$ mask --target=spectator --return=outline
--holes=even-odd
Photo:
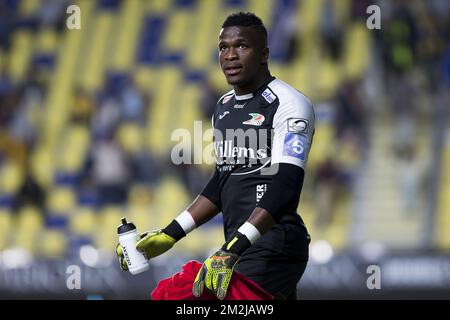
[[[359,80],[350,80],[342,84],[337,93],[337,111],[336,130],[338,137],[342,136],[346,130],[350,129],[356,133],[360,141],[366,141],[366,106],[360,91]]]
[[[119,123],[121,119],[121,112],[119,104],[117,100],[114,96],[107,95],[101,100],[100,104],[94,113],[92,120],[92,129],[94,137],[98,138],[112,136],[116,130]]]
[[[324,162],[319,165],[315,177],[315,202],[317,210],[317,216],[315,222],[315,227],[322,230],[325,228],[332,222],[333,216],[337,201],[338,189],[340,187],[339,178],[339,172],[337,167],[331,158],[327,158]]]
[[[70,111],[71,117],[71,122],[76,123],[87,125],[90,121],[92,116],[94,105],[93,107],[93,102],[89,94],[84,89],[80,88],[76,88],[73,98]]]
[[[111,137],[104,137],[94,143],[87,160],[82,174],[83,178],[89,177],[92,185],[96,188],[100,206],[111,204],[123,204],[127,199],[127,190],[130,177],[130,163],[121,149]]]
[[[140,123],[144,123],[146,119],[145,108],[145,104],[146,102],[143,95],[141,93],[136,87],[133,81],[129,79],[122,90],[120,97],[121,105],[122,110],[121,111],[123,121],[132,121]]]
[[[46,192],[44,188],[42,188],[36,180],[32,172],[29,163],[25,169],[25,176],[22,184],[18,190],[15,199],[15,209],[17,212],[21,208],[27,206],[33,206],[43,210],[46,202]]]

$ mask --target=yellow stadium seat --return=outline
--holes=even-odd
[[[320,93],[322,99],[327,100],[334,97],[333,96],[336,91],[341,80],[340,75],[340,70],[339,66],[330,59],[324,59],[320,65],[317,84],[318,88],[317,89]]]
[[[87,52],[84,63],[83,63],[80,75],[81,85],[84,89],[91,90],[96,90],[100,88],[103,83],[104,77],[104,71],[111,56],[108,52],[108,42],[109,36],[115,23],[115,17],[112,13],[105,11],[100,11],[95,17],[93,22],[94,24],[92,29],[93,31],[90,38],[90,45],[86,46]]]
[[[206,69],[211,63],[212,49],[217,47],[217,43],[210,40],[218,38],[218,30],[220,30],[220,24],[222,19],[217,19],[217,13],[220,12],[220,2],[216,1],[200,0],[197,6],[195,17],[196,25],[191,35],[190,45],[188,48],[186,59],[188,65],[195,69]]]
[[[122,218],[125,213],[125,212],[122,207],[114,206],[108,206],[101,210],[99,218],[100,218],[100,223],[101,227],[109,228],[113,228],[117,227],[120,223]]]
[[[86,207],[78,208],[70,219],[69,228],[73,234],[77,235],[88,236],[94,234],[96,230],[98,225],[97,220],[95,213],[93,209]]]
[[[74,208],[76,203],[76,197],[72,189],[67,187],[60,187],[52,189],[48,194],[47,205],[49,210],[52,214],[65,215],[69,215]]]
[[[113,250],[118,242],[117,233],[117,228],[121,221],[121,218],[126,215],[126,211],[119,207],[110,206],[103,209],[100,213],[98,222],[98,227],[94,235],[94,241],[97,247],[101,249]]]
[[[78,172],[82,167],[84,161],[85,155],[85,149],[75,147],[71,148],[67,147],[65,151],[60,156],[58,160],[58,164],[57,168],[65,172]]]
[[[224,94],[232,89],[227,83],[224,75],[221,69],[216,65],[210,67],[207,71],[207,73],[209,81],[215,90]]]
[[[159,0],[145,0],[144,3],[146,11],[151,14],[163,14],[169,10],[171,8],[172,4],[172,0],[167,0],[163,1]]]
[[[164,225],[167,224],[182,211],[189,204],[190,198],[185,188],[180,181],[171,177],[164,177],[157,189],[155,193],[155,207],[156,207]]]
[[[20,2],[19,11],[22,16],[28,16],[32,15],[38,11],[41,4],[41,0],[30,0],[26,1],[22,1]]]
[[[78,64],[80,55],[84,57],[84,51],[80,51],[84,42],[83,39],[92,28],[86,28],[86,25],[90,25],[91,15],[96,2],[88,0],[79,0],[76,4],[80,6],[83,18],[82,26],[80,30],[71,31],[63,33],[61,44],[58,48],[58,61],[50,81],[45,106],[45,110],[48,115],[41,137],[44,144],[52,150],[54,150],[61,136],[61,130],[65,127],[69,114],[71,94],[75,79],[75,75],[81,74],[77,67],[86,65],[86,63]]]
[[[179,52],[183,51],[186,47],[187,42],[189,38],[188,34],[191,30],[189,27],[191,20],[192,22],[189,12],[180,10],[174,12],[168,20],[168,25],[167,32],[164,37],[163,42],[164,47],[173,52]]]
[[[142,149],[144,143],[143,138],[144,140],[144,135],[141,128],[137,124],[131,123],[127,123],[120,126],[118,133],[118,140],[121,146],[125,151],[135,153]]]
[[[15,245],[27,250],[33,253],[35,253],[37,249],[37,243],[36,239],[43,227],[43,218],[42,214],[39,209],[31,206],[26,206],[21,209],[18,213],[15,224],[16,226],[13,238]]]
[[[201,92],[199,86],[193,85],[186,85],[181,89],[180,96],[181,101],[184,101],[185,106],[180,112],[178,119],[178,123],[175,123],[175,127],[188,129],[193,132],[192,130],[195,121],[203,120],[203,116],[199,108],[200,104],[201,96]]]
[[[65,142],[69,144],[70,145],[82,147],[87,147],[90,142],[90,133],[87,127],[86,127],[82,125],[73,125],[69,128]]]
[[[148,66],[142,65],[137,65],[135,68],[133,78],[136,85],[138,89],[142,92],[150,92],[152,88],[155,84],[157,79],[158,79],[158,71],[155,69]]]
[[[34,253],[38,252],[38,249],[37,234],[30,234],[26,232],[22,231],[23,232],[17,232],[14,237],[14,246],[24,249],[34,254]]]
[[[58,43],[58,37],[57,33],[53,28],[49,27],[43,27],[38,33],[36,37],[35,44],[35,50],[40,53],[51,53],[55,51],[57,47]]]
[[[21,209],[18,213],[17,221],[17,229],[21,232],[32,234],[38,231],[42,228],[43,224],[43,217],[42,213],[38,208],[31,206],[26,206]]]
[[[153,188],[147,185],[141,184],[133,184],[130,188],[129,192],[129,196],[128,199],[130,204],[136,206],[147,207],[151,205],[153,196]]]
[[[260,17],[266,26],[266,27],[270,28],[272,25],[272,19],[274,8],[274,1],[272,0],[266,0],[262,1],[258,0],[248,0],[249,10],[250,12],[254,12],[256,15]]]
[[[224,235],[223,231],[221,227],[212,227],[208,228],[204,228],[195,230],[189,234],[190,235],[175,245],[174,250],[175,252],[178,251],[194,255],[201,255],[216,250],[223,244],[224,240]],[[206,242],[205,239],[209,239]]]
[[[64,142],[60,147],[61,152],[59,153],[57,161],[57,168],[66,172],[76,172],[80,170],[85,160],[87,150],[89,146],[90,140],[89,132],[87,128],[80,125],[76,125],[69,128],[65,136]]]
[[[339,1],[333,1],[332,3],[333,7],[333,11],[335,12],[337,19],[337,20],[340,25],[344,25],[345,23],[348,19],[351,12],[351,4],[352,6],[351,0],[343,0]]]
[[[53,181],[53,171],[54,165],[53,163],[54,159],[52,153],[50,149],[46,147],[38,147],[34,152],[31,157],[31,163],[32,171],[38,183],[44,187],[49,187]]]
[[[66,252],[67,242],[67,236],[63,232],[55,230],[46,230],[42,232],[39,238],[39,253],[44,256],[48,258],[60,258],[64,256]]]
[[[344,76],[349,79],[353,79],[361,77],[363,73],[367,68],[369,64],[370,52],[370,42],[369,31],[363,23],[359,22],[352,25],[345,34],[346,38],[344,44]]]
[[[158,213],[153,210],[152,206],[136,206],[130,205],[127,210],[127,219],[131,222],[133,222],[140,233],[147,231],[155,230],[164,227],[160,222]]]
[[[305,0],[300,3],[297,8],[298,20],[302,22],[302,28],[304,29],[304,33],[308,35],[316,35],[318,29],[321,16],[321,11],[324,4],[324,0]]]
[[[0,230],[2,230],[0,233],[0,250],[2,250],[8,245],[9,235],[12,233],[13,229],[13,221],[11,212],[9,210],[1,209],[0,212]]]
[[[147,136],[150,149],[156,154],[161,155],[168,151],[171,133],[175,116],[178,111],[176,108],[178,96],[173,93],[179,88],[181,80],[181,71],[172,67],[161,70],[159,77],[160,81],[156,90],[152,107],[149,113],[149,122]]]
[[[32,42],[33,36],[31,31],[25,30],[20,30],[15,32],[14,33],[12,39],[12,48],[10,51],[10,56],[8,66],[9,74],[14,80],[18,81],[22,80],[26,73],[28,69],[30,63],[32,50]]]
[[[317,123],[313,145],[313,147],[310,152],[308,158],[309,165],[316,165],[316,164],[324,161],[328,157],[334,154],[335,150],[334,127],[329,123]]]
[[[439,249],[450,250],[450,195],[450,142],[447,140],[447,144],[444,148],[442,155],[442,162],[440,190],[437,200],[437,213],[435,229],[436,229],[435,240],[435,244]]]
[[[15,194],[21,185],[23,180],[23,175],[22,168],[16,164],[11,162],[7,162],[1,167],[0,178],[0,189],[3,193],[8,194]]]
[[[117,29],[114,44],[115,47],[112,51],[112,55],[111,68],[114,70],[123,71],[131,69],[136,54],[136,50],[143,19],[142,18],[144,11],[142,10],[143,4],[143,0],[128,0],[122,2],[122,6],[115,26]]]

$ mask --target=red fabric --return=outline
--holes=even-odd
[[[192,286],[196,276],[200,269],[202,264],[196,261],[189,261],[182,267],[182,271],[175,274],[169,278],[161,280],[151,294],[152,300],[217,300],[214,294],[205,289],[201,297],[198,298],[193,296],[192,291]],[[274,299],[272,295],[268,293],[257,284],[245,276],[236,271],[234,271],[225,300],[269,300]]]

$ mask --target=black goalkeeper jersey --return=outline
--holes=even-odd
[[[219,99],[212,117],[214,131],[214,148],[216,159],[216,167],[213,179],[214,190],[202,193],[219,207],[223,214],[225,238],[228,240],[235,231],[247,220],[270,185],[277,170],[277,164],[288,163],[305,169],[314,131],[314,112],[311,102],[302,94],[281,80],[272,77],[269,82],[252,94],[237,96],[232,90]],[[301,218],[296,211],[299,202],[289,204],[276,224],[247,250],[244,255],[259,255],[280,253],[304,259],[308,259],[308,246],[310,239],[306,228]]]

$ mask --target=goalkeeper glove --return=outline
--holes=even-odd
[[[193,285],[192,292],[195,297],[200,297],[202,294],[205,286],[210,291],[214,293],[221,301],[226,297],[227,292],[235,266],[239,259],[241,254],[249,247],[251,246],[251,243],[245,235],[238,231],[230,238],[232,239],[224,244],[221,249],[208,258],[206,259],[196,277]]]
[[[157,231],[147,232],[141,234],[141,238],[136,244],[136,249],[142,253],[148,259],[158,256],[172,248],[176,241],[175,239],[165,233],[161,230],[155,230]],[[123,254],[123,249],[121,245],[117,243],[116,249],[116,253],[119,258],[120,264],[122,270],[127,271],[128,267]]]
[[[141,238],[136,244],[136,249],[144,254],[147,259],[150,259],[160,255],[172,248],[176,242],[186,235],[184,231],[176,220],[173,220],[167,227],[161,230],[158,230],[141,234]],[[122,270],[127,271],[128,267],[123,254],[123,249],[121,245],[117,243],[116,249],[116,253],[119,258],[120,265]]]
[[[236,254],[220,249],[205,261],[195,279],[193,286],[193,295],[196,297],[200,297],[203,292],[204,286],[222,300],[225,298],[229,284],[230,283],[234,268],[239,258],[240,257]]]

